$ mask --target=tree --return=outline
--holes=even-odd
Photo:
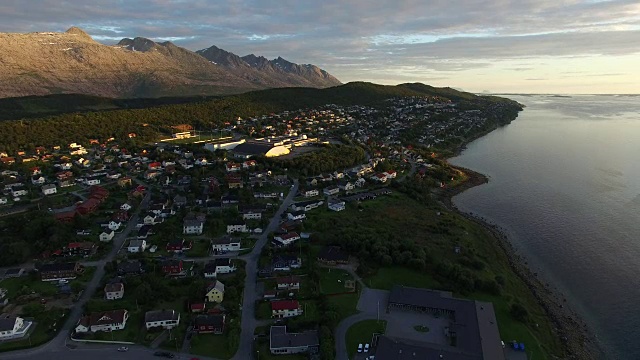
[[[149,283],[145,282],[136,289],[135,294],[135,298],[138,304],[145,305],[149,305],[155,302],[155,298],[154,293]]]
[[[510,306],[510,315],[515,319],[522,322],[526,322],[528,319],[529,315],[527,309],[523,307],[520,303],[515,303]]]

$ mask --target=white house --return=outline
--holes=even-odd
[[[300,237],[298,233],[294,232],[290,232],[288,233],[274,236],[274,242],[281,246],[288,246],[300,239]]]
[[[52,195],[56,193],[57,191],[56,185],[54,184],[46,184],[41,187],[41,188],[43,195]]]
[[[122,225],[123,224],[119,221],[111,220],[107,225],[108,229],[113,231],[117,231]]]
[[[76,333],[81,333],[105,331],[107,332],[121,330],[125,328],[129,315],[128,311],[124,309],[102,312],[95,312],[81,318],[75,329]]]
[[[115,232],[112,230],[108,230],[110,231],[105,231],[100,234],[99,236],[99,240],[102,242],[107,242],[111,241],[114,237],[115,236]]]
[[[247,225],[243,222],[235,222],[237,223],[227,224],[227,233],[229,234],[237,232],[248,232]]]
[[[346,209],[345,202],[343,201],[333,201],[335,202],[330,201],[329,203],[328,201],[328,207],[330,210],[338,212]]]
[[[249,209],[251,210],[246,210],[242,211],[242,217],[244,220],[249,219],[261,219],[262,217],[262,212],[257,210],[253,210]]]
[[[26,335],[28,331],[32,324],[30,321],[26,321],[22,318],[14,315],[2,314],[0,317],[0,341],[4,340],[15,339],[20,338]]]
[[[340,190],[347,191],[349,191],[355,189],[356,186],[352,183],[350,182],[343,182],[345,183],[340,183],[338,186]]]
[[[230,258],[218,258],[206,264],[204,268],[204,278],[215,278],[219,274],[225,274],[235,272],[237,269],[233,263],[231,262]]]
[[[359,179],[355,181],[355,186],[358,187],[364,187],[362,186],[366,185],[366,180],[363,178],[359,178]]]
[[[36,175],[31,178],[32,185],[40,185],[44,184],[46,180],[43,176],[39,175]]]
[[[102,182],[101,181],[99,178],[89,178],[85,179],[85,185],[89,186],[98,185]]]
[[[340,189],[336,186],[331,186],[324,189],[323,192],[324,195],[329,196],[334,195],[339,193]]]
[[[1,199],[0,197],[0,205],[3,205],[8,203],[8,199],[6,197],[2,197]]]
[[[316,189],[309,189],[311,190],[306,190],[302,192],[302,194],[305,198],[314,197],[319,195],[319,191]]]
[[[121,210],[128,211],[132,209],[132,207],[129,203],[125,203],[120,206],[120,208]]]
[[[302,220],[306,218],[306,214],[304,211],[300,210],[299,211],[295,211],[289,212],[287,214],[288,219],[293,221]]]
[[[203,232],[204,221],[197,219],[185,219],[183,223],[183,234],[190,235],[201,235]]]
[[[22,196],[26,196],[28,193],[29,192],[25,189],[13,189],[12,192],[12,196],[15,198]]]
[[[297,300],[277,300],[271,302],[272,314],[272,318],[285,318],[298,316],[303,314],[302,308]]]
[[[145,325],[147,330],[152,329],[150,328],[160,327],[164,329],[170,329],[174,328],[178,326],[180,322],[180,314],[174,310],[155,310],[153,311],[149,311],[145,313]]]
[[[126,250],[130,253],[136,253],[143,252],[147,249],[147,244],[146,240],[142,239],[144,240],[131,240]]]
[[[239,251],[241,248],[241,242],[239,238],[235,238],[228,236],[224,236],[224,237],[217,239],[212,240],[212,250],[215,252]]]
[[[124,294],[124,284],[122,283],[114,283],[110,284],[106,284],[104,289],[105,297],[106,300],[115,300],[123,298]]]

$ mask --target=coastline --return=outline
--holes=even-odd
[[[507,256],[511,268],[528,287],[538,303],[544,310],[552,322],[557,336],[562,341],[567,359],[603,359],[605,354],[598,343],[596,337],[583,319],[574,311],[570,307],[566,299],[535,273],[529,267],[527,262],[518,254],[505,233],[498,225],[488,222],[483,218],[477,216],[472,213],[467,213],[460,210],[453,203],[452,198],[457,195],[469,189],[489,182],[489,177],[467,168],[451,165],[448,159],[456,156],[466,149],[466,144],[488,134],[499,127],[479,134],[471,138],[455,150],[453,154],[447,159],[447,163],[453,168],[466,174],[469,179],[455,188],[451,188],[438,192],[438,197],[443,206],[449,210],[453,211],[484,228],[494,237]]]

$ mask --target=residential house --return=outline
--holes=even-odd
[[[216,281],[208,285],[206,289],[205,296],[206,301],[211,302],[221,303],[223,301],[224,295],[225,290],[224,285],[221,281],[217,280]]]
[[[262,217],[262,209],[249,208],[245,208],[240,211],[242,215],[243,220],[252,219],[261,219]]]
[[[116,220],[112,220],[107,224],[107,228],[110,230],[114,231],[118,231],[122,225],[122,221]]]
[[[355,184],[347,181],[346,182],[342,182],[338,184],[338,188],[343,191],[350,191],[355,189],[356,188]]]
[[[133,207],[132,205],[128,203],[125,203],[120,206],[120,208],[121,210],[128,211],[132,209]]]
[[[362,187],[366,185],[366,180],[364,178],[360,178],[355,181],[355,186],[358,187]]]
[[[330,210],[338,212],[346,209],[346,205],[344,201],[334,200],[329,200],[328,203],[328,207]]]
[[[289,233],[274,236],[273,241],[274,245],[285,247],[290,245],[294,243],[295,241],[300,240],[300,237],[298,233],[294,232],[287,232]]]
[[[319,346],[319,336],[317,330],[310,330],[297,333],[290,333],[286,331],[286,326],[271,326],[270,331],[270,338],[269,342],[270,352],[275,355],[294,354],[310,352],[311,349],[317,349]]]
[[[120,187],[125,187],[130,186],[132,185],[132,181],[131,177],[126,176],[119,179],[118,182],[117,182]]]
[[[105,285],[104,289],[105,297],[106,300],[115,300],[123,298],[124,294],[124,284],[120,282],[116,282],[118,283],[112,283]]]
[[[293,276],[280,277],[276,279],[277,285],[277,289],[280,290],[299,290],[300,288],[300,277],[292,275]]]
[[[292,211],[287,213],[287,217],[288,219],[293,221],[302,220],[306,218],[306,214],[303,210],[300,210],[296,211]]]
[[[185,218],[183,222],[183,234],[188,235],[200,235],[203,233],[204,221],[200,219],[194,218]]]
[[[101,182],[102,181],[98,178],[86,178],[84,182],[86,186],[92,186],[99,185]]]
[[[169,241],[171,242],[167,243],[166,250],[169,252],[180,253],[186,251],[188,251],[192,249],[192,241],[187,241],[183,239],[176,239],[178,240]]]
[[[218,258],[206,264],[204,268],[204,278],[215,278],[219,274],[225,274],[235,272],[237,267],[232,263],[230,258]]]
[[[153,310],[145,313],[145,325],[147,330],[154,328],[160,327],[164,329],[170,329],[174,328],[178,326],[180,322],[180,313],[173,310]]]
[[[273,258],[271,267],[273,271],[289,271],[292,269],[296,269],[302,267],[302,259],[298,257],[291,255],[277,255]]]
[[[182,275],[184,272],[183,264],[182,260],[172,259],[168,259],[161,262],[161,266],[164,273],[168,276],[173,276]]]
[[[275,300],[270,303],[272,311],[272,318],[286,318],[298,316],[302,315],[303,311],[302,308],[297,300]]]
[[[323,194],[326,196],[330,196],[338,194],[340,190],[337,186],[329,186],[323,190]]]
[[[147,247],[147,244],[146,240],[142,239],[143,240],[131,240],[128,245],[126,250],[130,253],[141,253],[145,251]]]
[[[233,174],[234,175],[229,174],[226,178],[229,190],[230,189],[243,188],[244,184],[242,179],[239,175]]]
[[[310,200],[308,201],[298,202],[291,205],[290,208],[295,211],[299,211],[301,210],[306,212],[316,208],[320,206],[324,203],[322,200]]]
[[[43,185],[46,181],[46,179],[41,175],[35,175],[31,177],[31,181],[33,185]]]
[[[204,314],[196,316],[193,322],[193,331],[201,334],[205,333],[222,334],[224,333],[225,315],[221,314]]]
[[[237,232],[248,232],[248,229],[246,224],[242,221],[236,221],[228,224],[227,225],[227,233],[229,234]]]
[[[152,227],[151,225],[143,225],[138,231],[137,235],[137,239],[146,239],[148,236],[153,234]]]
[[[239,251],[241,248],[241,242],[239,238],[234,238],[230,236],[224,236],[217,239],[212,240],[212,251],[215,253],[219,253],[231,251]]]
[[[204,302],[200,303],[194,303],[190,304],[190,309],[191,313],[201,313],[205,311],[206,307],[206,303]]]
[[[316,189],[309,189],[301,192],[302,194],[305,198],[314,197],[319,195],[319,191]]]
[[[318,261],[327,265],[346,264],[349,262],[349,256],[346,252],[342,251],[340,247],[336,246],[325,246],[318,255],[317,259]]]
[[[112,230],[105,230],[107,231],[103,231],[99,236],[99,240],[102,242],[107,242],[112,241],[115,235],[115,232]]]
[[[231,162],[226,164],[226,171],[229,172],[236,172],[240,171],[242,167],[241,164]]]
[[[242,168],[245,169],[249,169],[256,166],[257,165],[257,161],[255,160],[247,160],[249,161],[244,161],[242,164]]]
[[[180,195],[176,195],[173,200],[173,205],[176,207],[181,208],[187,205],[187,198],[184,196]]]
[[[8,199],[5,197],[0,197],[0,205],[3,205],[8,203]]]
[[[143,219],[144,224],[147,225],[154,225],[162,222],[162,219],[157,215],[152,213],[148,213]]]
[[[57,189],[55,184],[46,184],[41,187],[42,194],[46,196],[47,195],[52,195],[57,193]]]
[[[121,330],[125,328],[129,315],[128,311],[125,309],[116,310],[101,312],[94,312],[87,316],[83,316],[79,321],[75,329],[76,333],[83,333],[105,331],[107,332]]]
[[[397,174],[395,170],[390,170],[385,172],[387,179],[393,179],[397,177]]]
[[[27,321],[20,317],[15,315],[7,314],[2,314],[0,317],[0,342],[4,340],[16,339],[24,337],[28,332],[32,324],[32,321]]]
[[[91,242],[74,242],[68,244],[66,248],[66,253],[71,256],[88,256],[93,254],[97,250],[97,246]]]
[[[21,196],[25,196],[28,194],[28,190],[24,189],[26,188],[18,187],[13,187],[11,191],[11,194],[13,198],[18,198]]]
[[[118,275],[125,276],[130,276],[139,275],[145,272],[140,261],[138,260],[126,260],[118,263],[117,268]]]

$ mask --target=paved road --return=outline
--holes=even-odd
[[[298,190],[298,181],[294,180],[294,185],[267,227],[256,243],[252,252],[244,257],[246,260],[246,274],[245,285],[243,295],[243,301],[241,325],[241,336],[238,350],[232,359],[237,360],[245,360],[253,358],[252,349],[255,328],[259,325],[255,317],[255,303],[257,300],[257,294],[256,290],[257,282],[257,270],[258,260],[263,247],[266,245],[269,233],[275,231],[281,220],[281,216],[293,202],[294,197]]]

